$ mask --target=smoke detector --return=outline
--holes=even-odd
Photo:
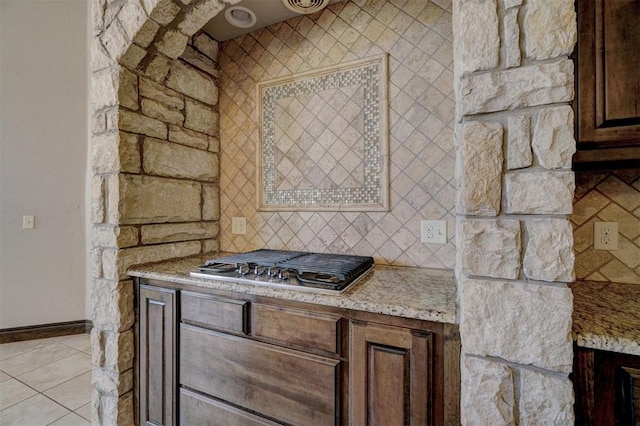
[[[321,10],[327,6],[330,0],[282,0],[283,4],[290,10],[296,13],[303,14],[309,14],[314,13]]]
[[[251,10],[245,7],[239,6],[233,6],[228,8],[225,12],[225,17],[228,22],[232,25],[238,28],[249,28],[255,25],[257,20],[255,13]]]

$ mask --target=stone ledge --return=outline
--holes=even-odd
[[[152,244],[184,241],[217,238],[219,231],[219,224],[210,222],[198,222],[196,223],[174,224],[148,225],[142,226],[141,230],[142,240],[142,244]]]
[[[506,209],[506,213],[511,214],[570,214],[573,209],[573,195],[575,188],[574,176],[573,172],[567,171],[550,172],[544,171],[524,171],[505,174]]]
[[[461,361],[461,417],[463,425],[515,425],[515,394],[513,372],[509,366],[478,358],[470,357],[463,354]]]
[[[192,98],[212,106],[218,104],[218,88],[214,79],[192,67],[177,61],[171,67],[166,83],[167,87],[171,88]]]
[[[478,74],[462,78],[458,86],[457,97],[459,104],[458,109],[461,114],[468,115],[511,110],[524,107],[573,101],[574,95],[574,71],[573,62],[567,58],[551,63],[537,64],[506,70],[501,70]]]
[[[92,294],[92,319],[94,328],[115,332],[119,332],[130,329],[133,325],[135,319],[134,310],[133,280],[116,281],[102,280],[94,279],[94,284]],[[115,261],[111,255],[116,250],[104,250],[102,256],[105,271],[115,266]]]
[[[481,70],[487,70],[495,68],[499,65],[500,44],[499,23],[496,0],[487,0],[480,2],[455,2],[456,8],[454,15],[456,19],[452,24],[458,28],[454,40],[454,63],[457,71],[460,75]]]
[[[143,161],[143,167],[146,173],[153,175],[181,178],[212,182],[218,179],[219,162],[217,154],[202,150],[168,142],[150,138],[146,138],[143,145],[144,160]]]
[[[500,211],[500,207],[502,187],[502,171],[503,155],[502,151],[503,139],[503,127],[498,123],[473,121],[465,123],[457,127],[456,131],[459,135],[459,145],[456,166],[456,177],[459,187],[457,194],[456,207],[458,213],[474,215],[496,216]]]
[[[528,58],[543,60],[568,55],[572,52],[577,39],[577,26],[574,0],[528,0],[523,19],[523,28],[525,52]]]
[[[573,250],[573,230],[569,221],[564,219],[534,219],[526,222],[528,240],[523,262],[525,275],[530,279],[553,282],[572,282],[575,278],[573,271],[575,256]]]
[[[567,105],[555,107],[547,108],[540,111],[537,115],[537,122],[533,134],[533,139],[532,146],[540,165],[547,169],[571,168],[573,154],[576,152],[576,142],[574,138],[574,116],[573,109]]]
[[[460,277],[459,284],[461,312],[460,321],[460,330],[464,351],[469,354],[498,357],[511,362],[526,365],[531,365],[554,371],[570,372],[572,367],[571,315],[573,299],[570,288],[514,282],[477,280]]]
[[[567,425],[572,424],[574,419],[573,412],[574,399],[573,394],[573,383],[566,377],[560,378],[534,371],[523,369],[520,373],[520,399],[519,404],[520,424],[537,425]]]
[[[509,279],[519,279],[520,267],[521,239],[520,223],[518,220],[492,219],[469,219],[459,219],[457,229],[460,234],[457,241],[461,241],[458,252],[461,258],[461,268],[463,273],[470,275],[475,275]]]
[[[174,179],[133,175],[118,175],[119,187],[119,197],[117,201],[120,224],[144,224],[166,222],[188,222],[201,220],[200,204],[201,200],[201,185],[198,183]]]

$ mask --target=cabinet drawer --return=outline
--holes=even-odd
[[[211,399],[183,388],[180,388],[180,424],[185,425],[239,426],[275,426],[278,424],[266,419],[262,418],[253,414],[228,405],[216,400]]]
[[[181,353],[180,366],[180,382],[185,386],[243,408],[286,423],[304,425],[333,425],[338,423],[338,413],[340,361],[289,350],[239,337],[182,324],[180,344]]]
[[[341,329],[341,318],[336,316],[322,314],[286,308],[282,308],[265,305],[254,304],[252,311],[252,335],[257,338],[265,339],[281,343],[285,345],[305,349],[320,350],[340,355]]]
[[[223,298],[202,294],[187,292],[182,292],[181,311],[181,321],[195,324],[210,328],[218,329],[230,332],[248,334],[248,316],[249,302],[240,300]]]

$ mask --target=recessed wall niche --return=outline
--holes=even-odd
[[[257,87],[258,111],[260,135],[257,150],[258,177],[257,208],[263,211],[292,211],[296,210],[325,211],[389,211],[388,88],[388,56],[384,54],[369,58],[258,83]]]

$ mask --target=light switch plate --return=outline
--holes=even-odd
[[[23,217],[23,221],[22,228],[25,229],[34,229],[35,227],[35,216],[29,215],[24,215]]]
[[[447,241],[447,224],[445,220],[421,220],[421,243],[438,244],[445,244]]]
[[[232,217],[232,234],[241,235],[245,235],[246,233],[246,218],[244,217]]]
[[[611,251],[618,250],[618,222],[594,222],[594,250],[607,250]]]

